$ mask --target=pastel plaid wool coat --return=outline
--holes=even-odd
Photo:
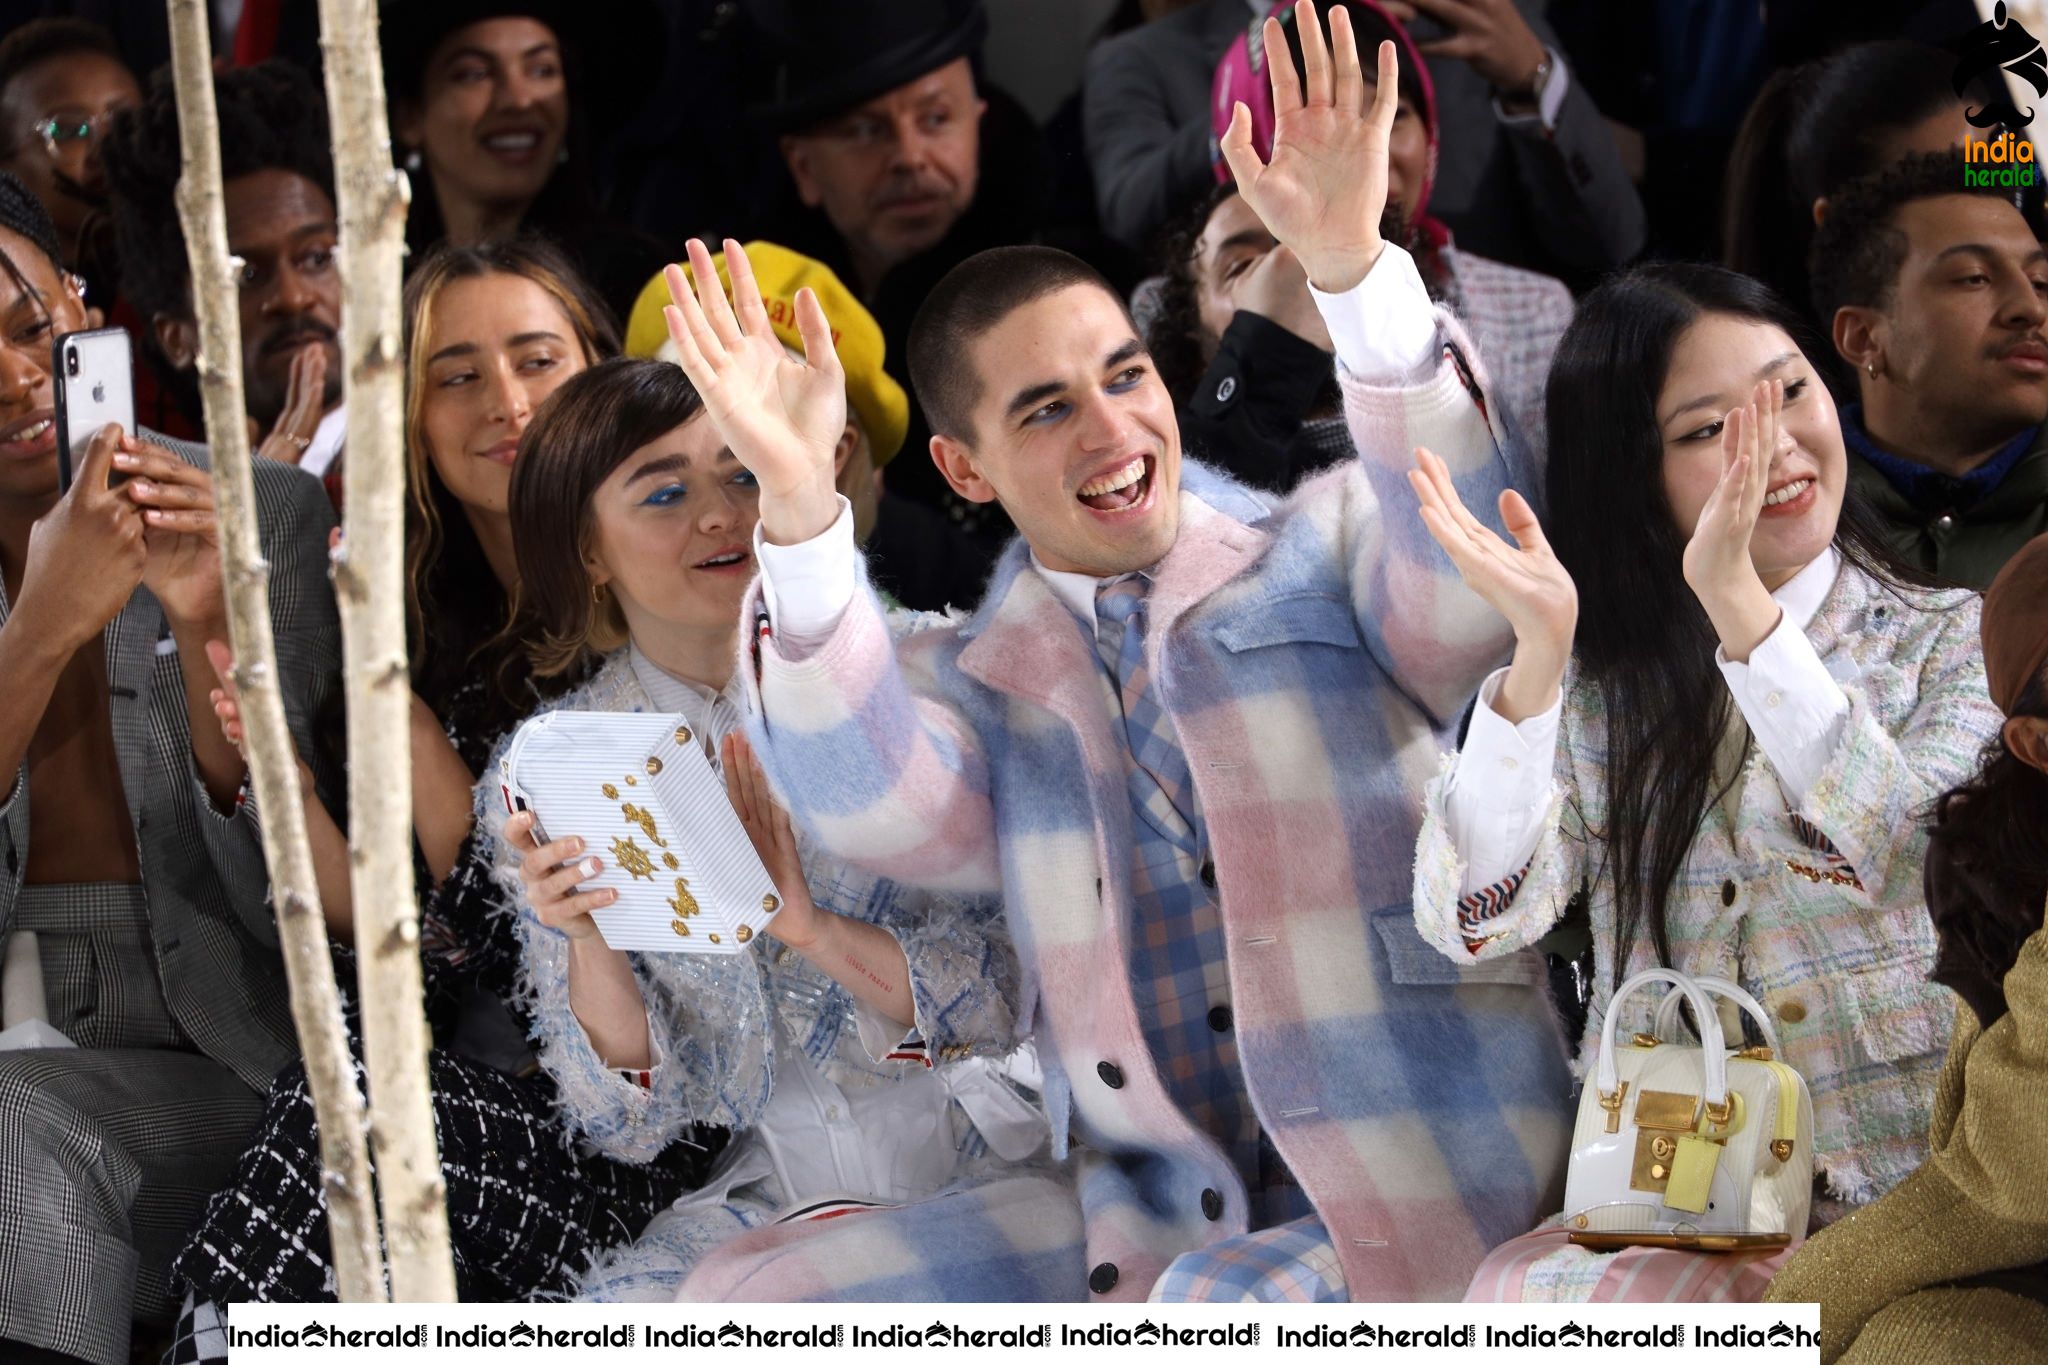
[[[1464,588],[1419,521],[1403,473],[1418,442],[1445,456],[1469,506],[1491,508],[1504,485],[1532,483],[1521,442],[1490,422],[1463,329],[1440,310],[1441,363],[1410,388],[1374,388],[1344,374],[1347,417],[1362,460],[1309,482],[1278,504],[1188,465],[1177,544],[1153,571],[1147,664],[1184,748],[1211,838],[1239,1057],[1259,1119],[1331,1232],[1354,1299],[1455,1299],[1485,1252],[1556,1203],[1566,1144],[1568,1074],[1535,955],[1461,967],[1440,958],[1413,932],[1408,875],[1423,786],[1469,695],[1510,645],[1507,625]],[[1246,1193],[1230,1162],[1173,1104],[1148,1051],[1128,981],[1132,818],[1112,688],[1089,635],[1032,567],[1022,541],[1012,544],[974,618],[893,642],[876,598],[864,586],[830,638],[800,659],[768,637],[748,665],[755,742],[794,814],[836,852],[885,876],[962,891],[1001,890],[1024,976],[1021,1027],[1035,1024],[1056,1136],[1073,1135],[1095,1293],[1141,1300],[1172,1259],[1247,1230]]]

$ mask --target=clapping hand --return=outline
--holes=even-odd
[[[299,465],[322,421],[327,360],[324,346],[304,344],[293,355],[289,369],[284,405],[273,428],[257,448],[256,455],[282,463]]]
[[[705,401],[707,413],[730,449],[760,483],[762,531],[770,543],[794,544],[821,534],[836,518],[835,455],[846,421],[845,376],[832,342],[830,325],[813,291],[799,289],[794,310],[806,357],[794,359],[773,331],[747,257],[738,242],[727,239],[723,247],[732,286],[730,302],[721,288],[708,249],[693,239],[687,248],[696,289],[677,264],[666,271],[672,304],[663,311],[682,366]]]
[[[1452,561],[1467,586],[1507,619],[1515,631],[1516,651],[1507,678],[1494,701],[1494,710],[1513,723],[1541,713],[1555,702],[1571,652],[1578,602],[1575,584],[1547,542],[1533,510],[1520,493],[1509,488],[1500,495],[1501,520],[1517,543],[1513,547],[1469,513],[1457,492],[1443,460],[1420,447],[1409,480],[1418,497],[1422,521]]]
[[[1751,542],[1761,514],[1780,440],[1780,418],[1784,394],[1783,381],[1759,381],[1748,404],[1730,410],[1724,417],[1722,437],[1723,472],[1701,511],[1682,558],[1683,576],[1712,621],[1725,653],[1731,661],[1746,661],[1748,654],[1776,628],[1781,612],[1759,575],[1751,556]]]
[[[1341,7],[1330,10],[1330,44],[1326,48],[1313,0],[1298,0],[1294,13],[1303,53],[1306,84],[1299,84],[1281,24],[1272,17],[1264,22],[1263,43],[1274,99],[1275,129],[1270,161],[1262,163],[1253,145],[1250,112],[1239,104],[1220,146],[1243,198],[1278,241],[1294,251],[1315,287],[1329,293],[1345,292],[1362,281],[1384,248],[1378,227],[1387,201],[1389,144],[1398,101],[1396,58],[1392,42],[1382,42],[1377,55],[1377,84],[1370,106],[1348,11]]]
[[[736,731],[726,737],[721,748],[721,763],[731,803],[778,891],[782,905],[766,929],[781,942],[802,952],[817,939],[820,911],[809,894],[789,815],[775,800],[757,759],[743,735]]]

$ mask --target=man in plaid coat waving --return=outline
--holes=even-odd
[[[1341,7],[1325,31],[1302,3],[1299,74],[1277,23],[1264,35],[1280,121],[1270,164],[1260,164],[1241,111],[1224,144],[1244,198],[1306,269],[1336,345],[1358,463],[1322,476],[1277,505],[1183,460],[1172,410],[1119,299],[1082,263],[1043,248],[1005,248],[964,262],[928,299],[911,338],[910,368],[934,430],[932,456],[964,497],[1000,500],[1021,529],[973,617],[896,632],[869,588],[831,475],[844,389],[816,301],[798,299],[808,362],[790,360],[772,336],[737,244],[727,242],[737,313],[713,287],[693,297],[674,270],[670,331],[723,436],[761,483],[756,642],[748,668],[758,746],[795,815],[841,855],[905,882],[1002,892],[1025,974],[1055,1130],[1068,1150],[1087,1222],[1087,1291],[1099,1298],[1455,1299],[1485,1252],[1553,1208],[1566,1147],[1568,1076],[1539,961],[1526,956],[1465,968],[1434,955],[1409,926],[1409,869],[1422,789],[1466,700],[1511,644],[1506,624],[1463,589],[1406,504],[1409,455],[1477,507],[1535,481],[1456,319],[1431,307],[1410,259],[1378,236],[1397,79],[1390,45],[1368,79]],[[864,1267],[842,1254],[835,1270],[788,1248],[755,1278],[723,1266],[721,1288],[754,1296],[776,1278],[805,1292],[859,1294]],[[716,278],[693,243],[697,280]]]

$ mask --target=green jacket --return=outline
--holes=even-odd
[[[2048,424],[2044,424],[2036,441],[1991,494],[1965,511],[1933,517],[1911,503],[1876,469],[1852,450],[1848,454],[1849,485],[1876,510],[1889,544],[1906,561],[1947,581],[1983,591],[2002,567],[2029,540],[2048,531]]]
[[[1959,1006],[1947,1061],[1935,1095],[1930,1154],[1925,1164],[1888,1194],[1818,1233],[1795,1254],[1768,1287],[1766,1301],[1820,1303],[1824,1362],[1848,1359],[1859,1365],[1916,1365],[1929,1360],[2039,1360],[2048,1331],[2048,1304],[2031,1292],[1943,1289],[1991,1273],[2018,1268],[2036,1284],[2048,1273],[2048,1183],[2041,1178],[2048,1105],[2048,927],[2033,933],[2003,981],[2009,1011],[1985,1030],[1968,1006]]]

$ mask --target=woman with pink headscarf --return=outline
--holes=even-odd
[[[1181,405],[1183,436],[1198,456],[1255,485],[1283,491],[1311,472],[1352,457],[1337,398],[1330,339],[1310,298],[1307,277],[1289,252],[1278,246],[1229,184],[1229,171],[1217,152],[1214,161],[1219,188],[1193,211],[1169,242],[1159,308],[1146,331],[1160,374]],[[1552,354],[1572,314],[1571,296],[1558,280],[1458,250],[1447,227],[1427,213],[1439,152],[1434,90],[1426,66],[1405,28],[1374,0],[1318,0],[1319,9],[1345,4],[1362,50],[1386,38],[1395,42],[1402,95],[1390,145],[1388,207],[1381,234],[1413,255],[1432,296],[1456,312],[1471,334],[1491,386],[1539,459],[1545,450],[1543,388]],[[1259,32],[1264,15],[1252,19],[1216,68],[1211,109],[1218,140],[1240,101],[1250,109],[1255,145],[1266,155],[1275,121]],[[1291,6],[1282,0],[1270,8],[1286,29],[1298,67],[1300,55]]]

